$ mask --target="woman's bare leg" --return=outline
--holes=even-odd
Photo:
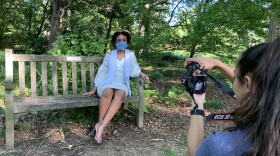
[[[103,91],[99,104],[99,122],[103,122],[102,121],[106,113],[107,112],[110,105],[111,104],[114,91],[112,88],[105,88]]]
[[[115,90],[114,93],[114,97],[111,103],[107,112],[104,117],[102,122],[99,124],[96,136],[95,135],[95,140],[99,143],[103,142],[102,141],[102,134],[105,128],[114,116],[121,106],[125,97],[125,92],[122,90]]]

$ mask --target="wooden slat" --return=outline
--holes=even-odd
[[[21,97],[25,96],[25,62],[19,62],[19,70],[18,68],[19,72],[19,89],[20,95]]]
[[[67,63],[66,62],[62,62],[62,73],[63,87],[63,95],[67,95],[68,93],[68,87],[67,82],[68,84],[67,79]]]
[[[34,62],[69,62],[93,62],[98,63],[102,62],[103,58],[99,57],[91,56],[59,56],[41,55],[32,55],[18,54],[14,54],[13,57],[13,61],[17,61]]]
[[[50,96],[48,97],[38,97],[32,98],[30,97],[16,98],[14,102],[15,106],[14,107],[14,112],[17,113],[32,112],[36,111],[51,110],[63,109],[72,108],[82,107],[97,106],[99,102],[100,98],[97,96],[90,97],[86,96],[80,96],[66,97],[58,96],[52,97],[54,96]],[[139,101],[139,96],[135,96],[133,97],[128,97],[123,101],[126,102],[135,102]]]
[[[86,74],[85,63],[81,63],[81,73],[82,87],[82,92],[85,93],[86,91]]]
[[[48,83],[47,78],[47,62],[41,62],[42,77],[41,79],[42,81],[42,94],[43,96],[47,96],[48,95],[48,91],[47,84],[48,86],[47,81]]]
[[[72,64],[72,86],[73,94],[77,94],[77,75],[76,64],[74,61]]]
[[[31,76],[31,95],[32,97],[37,96],[36,92],[37,93],[36,87],[37,89],[36,80],[36,62],[30,62],[30,68],[31,72],[30,70]]]
[[[19,100],[15,100],[15,105],[14,110],[16,113],[29,112],[37,111],[50,110],[64,109],[71,108],[86,107],[93,106],[97,106],[99,101],[99,97],[93,98],[95,97],[82,97],[76,96],[75,98],[71,98],[71,99],[61,97],[53,98],[47,99],[49,98],[44,98],[42,99],[38,98]]]
[[[53,95],[56,96],[58,95],[58,82],[57,67],[57,62],[52,62],[52,75],[53,89]]]
[[[90,78],[91,82],[90,80],[91,84],[91,89],[95,86],[93,85],[94,81],[94,63],[90,63]]]

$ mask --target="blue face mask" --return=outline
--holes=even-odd
[[[128,45],[127,43],[122,41],[123,42],[119,42],[116,44],[114,45],[116,46],[118,50],[125,50]]]

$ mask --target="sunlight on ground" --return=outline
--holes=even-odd
[[[155,68],[152,66],[146,66],[141,68],[144,70],[147,71],[153,71]]]

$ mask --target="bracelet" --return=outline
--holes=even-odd
[[[204,110],[197,109],[193,109],[192,111],[191,109],[191,115],[200,115],[204,117],[204,113],[205,115]]]

